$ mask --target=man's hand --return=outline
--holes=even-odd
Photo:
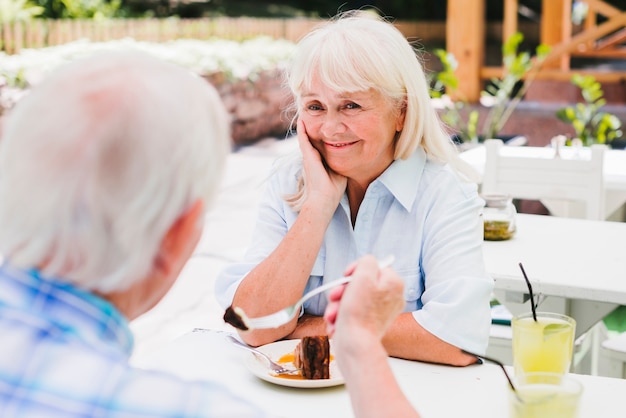
[[[329,303],[324,316],[328,324],[327,329],[330,336],[337,334],[335,338],[339,340],[344,339],[349,340],[352,334],[357,334],[363,331],[368,332],[381,339],[387,328],[396,317],[403,310],[405,303],[403,296],[404,281],[391,268],[379,269],[377,260],[371,256],[366,256],[348,268],[344,274],[352,276],[352,280],[349,284],[333,289],[329,295]]]

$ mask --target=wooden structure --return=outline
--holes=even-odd
[[[180,39],[197,39],[204,40],[220,38],[240,41],[263,35],[295,41],[308,32],[311,28],[320,23],[321,19],[282,19],[217,17],[216,18],[182,19],[107,19],[103,20],[87,19],[34,19],[24,22],[0,23],[0,51],[9,54],[18,54],[22,49],[41,48],[60,45],[84,39],[94,42],[103,42],[131,38],[137,41],[154,42],[164,42]]]
[[[297,18],[207,17],[194,19],[109,19],[103,20],[85,19],[34,19],[24,22],[0,23],[0,53],[17,54],[23,49],[41,48],[59,45],[84,39],[94,42],[103,42],[128,38],[138,41],[155,42],[164,42],[180,39],[192,39],[205,40],[219,38],[239,41],[259,36],[269,36],[295,42],[317,25],[325,20],[318,18]],[[409,39],[418,40],[423,44],[444,42],[445,36],[445,22],[395,21],[395,25]]]
[[[541,65],[537,65],[532,76],[539,80],[548,80],[569,81],[574,72],[593,75],[599,82],[626,82],[626,71],[611,71],[571,70],[570,65],[570,57],[577,56],[592,58],[626,58],[626,13],[601,0],[584,0],[589,7],[587,16],[580,28],[574,26],[571,20],[572,0],[543,0],[541,9],[540,42],[551,47],[551,51]],[[457,74],[462,83],[459,87],[460,92],[471,102],[478,101],[484,80],[502,75],[502,67],[488,67],[484,65],[485,45],[485,0],[448,0],[448,7],[446,37],[446,49],[454,54],[459,64]],[[504,2],[503,31],[502,38],[507,39],[518,29],[518,0],[501,0]]]

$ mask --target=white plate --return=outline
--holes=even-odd
[[[258,357],[253,353],[250,352],[246,359],[246,365],[252,373],[261,379],[278,385],[301,388],[318,388],[342,385],[344,381],[342,376],[335,361],[331,360],[329,367],[330,379],[293,379],[280,377],[272,374],[272,372],[268,367],[266,361]],[[278,361],[282,356],[293,352],[297,344],[300,340],[296,339],[294,340],[284,340],[258,347],[258,350],[270,356],[274,361]],[[331,355],[333,355],[332,346],[332,339],[331,342]]]

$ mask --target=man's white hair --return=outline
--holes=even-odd
[[[167,230],[199,199],[203,200],[206,208],[215,191],[230,145],[230,120],[215,89],[206,81],[182,68],[136,52],[108,52],[74,62],[53,73],[17,104],[8,115],[0,142],[0,253],[16,267],[41,269],[42,274],[71,282],[85,289],[104,293],[124,289],[147,275]]]

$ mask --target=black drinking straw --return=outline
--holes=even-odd
[[[488,361],[497,365],[501,368],[510,386],[510,387],[517,397],[521,400],[514,385],[512,380],[507,372],[505,367],[503,363],[498,360],[481,355],[475,354],[463,349],[461,351],[466,354],[476,357],[476,358]]]
[[[519,265],[527,285],[529,292],[531,305],[531,309],[534,321],[537,322],[536,307],[535,308],[534,297],[532,287],[532,286],[527,276],[523,266],[521,262],[520,261]]]

